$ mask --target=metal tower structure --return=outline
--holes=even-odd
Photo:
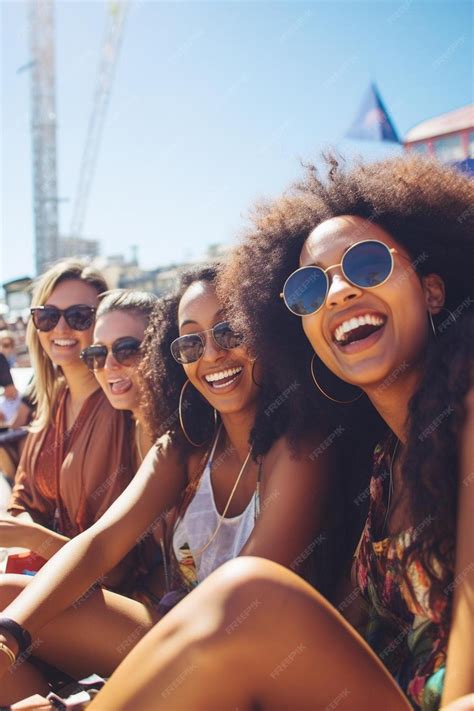
[[[30,0],[28,8],[31,58],[31,120],[33,163],[33,188],[36,272],[39,273],[58,258],[58,216],[57,193],[56,130],[55,85],[54,58],[54,11],[53,0]]]
[[[97,84],[95,90],[92,111],[88,126],[85,146],[83,154],[73,210],[69,235],[73,244],[76,239],[81,238],[92,181],[97,160],[99,146],[103,130],[106,113],[109,102],[112,84],[123,33],[123,29],[128,9],[128,1],[110,3],[108,20],[100,58]]]

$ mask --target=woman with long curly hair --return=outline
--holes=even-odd
[[[306,583],[272,562],[247,558],[227,564],[211,576],[133,651],[95,702],[95,707],[175,709],[333,709],[436,709],[474,690],[474,536],[472,520],[474,502],[472,430],[474,425],[473,241],[474,184],[446,167],[414,158],[402,158],[347,168],[332,158],[326,180],[310,165],[306,179],[283,198],[258,210],[254,226],[221,277],[233,301],[232,318],[257,356],[265,360],[279,352],[283,340],[291,346],[306,336],[314,352],[301,366],[310,371],[315,391],[344,405],[358,398],[367,399],[387,424],[388,432],[375,449],[367,519],[354,555],[354,589],[336,610]],[[343,617],[356,598],[365,602],[365,614],[356,631]],[[233,626],[254,598],[262,602],[248,623]],[[133,668],[141,668],[140,679],[121,687]],[[456,708],[473,708],[470,696]]]
[[[126,491],[90,529],[71,541],[44,567],[20,595],[10,586],[0,586],[0,605],[6,608],[0,619],[0,672],[4,672],[30,639],[36,656],[77,677],[95,671],[108,676],[134,645],[165,612],[220,565],[237,555],[258,555],[301,570],[313,547],[321,547],[313,541],[333,519],[327,506],[334,481],[331,450],[327,449],[315,458],[312,451],[325,440],[325,430],[307,418],[306,428],[290,443],[285,433],[288,421],[286,410],[292,393],[291,382],[285,395],[263,384],[263,372],[272,365],[254,360],[238,333],[232,329],[214,289],[218,271],[211,266],[184,276],[177,294],[158,303],[147,331],[143,369],[150,392],[147,396],[157,439]],[[140,540],[153,533],[163,521],[173,528],[170,535],[171,561],[168,594],[156,610],[101,589],[87,591]],[[5,703],[30,690],[44,691],[44,684],[29,664],[15,665],[13,674],[3,676],[0,702]],[[168,513],[176,506],[177,516]]]

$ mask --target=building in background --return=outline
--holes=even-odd
[[[443,163],[454,165],[464,171],[474,175],[474,103],[464,107],[451,111],[421,122],[410,130],[404,138],[405,151],[418,153],[422,155],[435,157]]]
[[[110,288],[119,288],[138,289],[148,291],[160,296],[164,295],[173,291],[177,285],[181,273],[195,266],[208,262],[214,262],[224,258],[230,249],[230,245],[212,244],[207,249],[203,257],[199,259],[162,266],[147,270],[143,270],[138,266],[136,250],[132,248],[132,259],[128,262],[123,255],[115,255],[104,258],[95,259],[93,263],[105,276]]]
[[[98,257],[100,254],[100,241],[81,237],[60,237],[58,244],[58,259],[68,258],[91,259]]]

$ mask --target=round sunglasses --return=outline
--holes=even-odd
[[[339,266],[346,280],[356,286],[365,289],[378,287],[387,281],[393,272],[394,264],[393,254],[398,252],[394,249],[377,240],[364,240],[353,245],[345,252],[340,263],[331,265],[325,269],[321,267],[312,265],[302,267],[293,272],[286,280],[280,295],[288,309],[295,315],[302,316],[313,314],[320,310],[324,304],[329,290],[329,280],[327,272]]]
[[[40,331],[45,332],[53,330],[59,322],[61,316],[64,316],[65,321],[71,329],[78,331],[84,331],[88,329],[93,325],[95,316],[96,308],[91,306],[81,304],[77,304],[69,307],[63,310],[53,306],[44,306],[32,307],[30,311],[35,328]]]
[[[170,345],[172,357],[179,363],[184,364],[189,364],[197,361],[202,357],[205,347],[205,339],[204,334],[211,333],[214,341],[218,347],[226,350],[230,350],[236,348],[242,344],[243,340],[241,335],[233,331],[228,322],[220,322],[212,328],[196,333],[184,335],[177,338]]]
[[[141,343],[138,339],[131,337],[123,337],[115,341],[110,348],[115,360],[121,365],[129,366],[134,364],[135,358],[139,354]],[[81,351],[80,357],[83,361],[89,370],[98,370],[104,368],[109,350],[107,346],[103,345],[92,345]]]

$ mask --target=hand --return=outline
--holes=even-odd
[[[4,414],[1,410],[0,412],[0,423],[5,421],[6,419]]]
[[[35,546],[35,537],[38,527],[34,522],[22,519],[6,514],[0,516],[0,547],[19,547],[34,550]]]

